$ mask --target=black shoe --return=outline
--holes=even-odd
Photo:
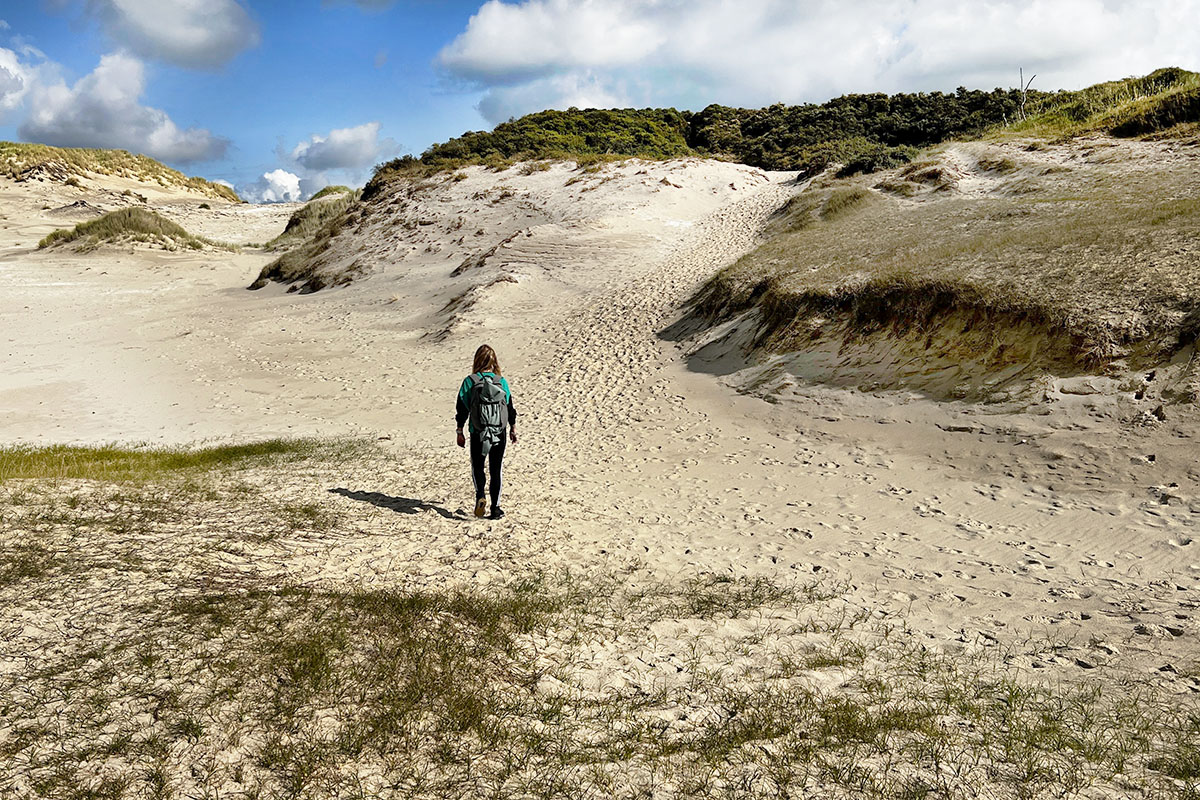
[[[498,506],[494,506],[489,514],[489,518],[493,520],[499,520],[505,516],[505,512]]]
[[[475,506],[474,513],[477,518],[484,518],[487,506],[487,502],[486,498],[478,498]]]

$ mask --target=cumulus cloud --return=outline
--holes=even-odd
[[[145,86],[144,66],[138,59],[120,53],[103,56],[95,70],[70,87],[61,81],[34,85],[29,94],[30,113],[18,130],[24,139],[58,146],[112,148],[125,149],[179,164],[221,158],[229,141],[200,128],[181,129],[164,111],[142,105],[138,102]]]
[[[99,20],[106,33],[119,45],[144,58],[158,60],[189,68],[212,69],[225,64],[241,51],[259,44],[260,38],[258,26],[241,4],[234,0],[89,0],[87,7],[89,13]]]
[[[298,201],[302,198],[301,181],[300,177],[280,168],[263,174],[257,182],[239,189],[239,195],[250,202],[266,203],[281,202],[293,202]]]
[[[547,107],[638,105],[702,106],[712,102],[747,106],[815,101],[854,91],[908,91],[1015,85],[1018,66],[1037,73],[1042,88],[1071,88],[1174,64],[1195,69],[1200,48],[1200,28],[1190,23],[1200,15],[1200,0],[934,0],[860,0],[741,0],[525,0],[516,4],[488,0],[470,20],[465,30],[441,51],[437,62],[451,77],[485,92],[479,109],[492,122]]]
[[[21,105],[33,82],[33,69],[23,62],[14,51],[4,48],[0,48],[0,121],[3,121],[6,115]]]
[[[479,103],[479,112],[488,120],[498,122],[533,111],[548,108],[607,108],[627,105],[628,92],[627,83],[618,77],[609,77],[588,70],[538,78],[512,86],[496,87],[486,93]]]
[[[290,153],[290,159],[296,164],[308,171],[319,172],[334,170],[355,170],[369,167],[395,148],[395,143],[391,139],[379,140],[380,122],[371,122],[358,126],[333,130],[327,135],[314,135],[307,141],[298,143]]]

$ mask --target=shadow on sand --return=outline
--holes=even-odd
[[[433,511],[445,518],[459,520],[466,518],[464,514],[452,512],[444,507],[413,498],[391,496],[376,492],[354,491],[343,488],[332,488],[329,492],[400,513],[409,514],[416,514],[429,511]]]

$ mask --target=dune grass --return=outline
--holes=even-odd
[[[776,352],[802,347],[812,336],[826,336],[835,320],[846,336],[881,331],[922,339],[935,331],[940,321],[956,313],[981,347],[992,347],[1000,358],[1015,357],[1016,348],[998,348],[985,331],[1040,331],[1048,336],[1045,355],[1093,370],[1117,359],[1154,363],[1191,344],[1200,331],[1200,276],[1188,266],[1196,251],[1190,232],[1200,223],[1200,183],[1188,162],[1165,162],[1152,169],[1125,167],[1120,146],[1086,151],[1091,163],[1069,168],[1016,156],[1012,147],[959,146],[977,154],[973,179],[988,181],[986,195],[972,199],[954,192],[958,170],[936,154],[873,182],[879,191],[869,192],[861,181],[824,181],[797,196],[771,225],[766,243],[714,277],[696,298],[700,315],[710,320],[725,319],[755,307],[763,313],[758,343]]]
[[[330,192],[323,190],[311,199],[291,216],[283,232],[265,245],[266,250],[284,250],[304,245],[316,237],[327,225],[343,216],[346,210],[357,198],[357,193],[347,189],[345,192],[335,190],[343,187],[325,187],[336,189]]]
[[[299,461],[317,458],[330,458],[339,453],[350,454],[362,448],[364,444],[349,440],[298,439],[270,439],[257,442],[206,447],[145,447],[133,448],[115,445],[91,446],[55,445],[48,446],[14,445],[0,446],[0,482],[17,479],[38,480],[87,480],[111,482],[144,482],[166,478],[176,473],[226,468],[242,468]]]
[[[1062,92],[1040,96],[1031,107],[1028,119],[1006,126],[1002,131],[1051,138],[1101,132],[1124,137],[1149,135],[1177,130],[1182,133],[1192,131],[1186,127],[1200,122],[1200,74],[1174,67],[1157,70],[1145,76],[1101,83],[1081,90]]]
[[[316,200],[335,194],[353,194],[354,190],[347,186],[343,185],[331,185],[323,187],[309,198],[309,202]]]
[[[58,168],[69,174],[92,173],[130,178],[169,187],[187,188],[218,199],[241,202],[234,189],[196,177],[189,177],[151,158],[121,150],[78,148],[60,148],[41,144],[6,142],[0,142],[0,173],[11,178],[19,178],[31,170],[41,167]]]
[[[191,234],[179,225],[148,209],[133,207],[113,211],[95,219],[81,223],[70,229],[59,229],[49,234],[38,243],[39,249],[75,243],[80,252],[93,250],[104,244],[117,244],[131,242],[158,245],[170,250],[180,249],[201,250],[206,246],[223,249],[237,249],[235,245],[225,244]]]

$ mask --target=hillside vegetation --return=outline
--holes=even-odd
[[[1119,136],[1136,136],[1166,131],[1200,121],[1200,75],[1177,68],[1165,68],[1144,77],[1110,82],[1077,91],[1029,91],[1021,120],[1021,92],[1012,89],[976,90],[889,95],[880,93],[847,95],[823,103],[748,109],[711,105],[697,113],[672,109],[574,109],[538,112],[499,125],[491,131],[470,132],[426,150],[418,159],[408,155],[380,166],[365,193],[369,199],[380,183],[398,175],[435,172],[472,164],[504,165],[516,161],[555,159],[586,161],[604,157],[672,158],[693,155],[723,158],[770,170],[794,170],[812,174],[836,162],[846,175],[895,167],[912,160],[920,149],[945,141],[1004,131],[1058,135],[1097,131]]]
[[[177,224],[148,209],[133,207],[110,212],[96,219],[80,223],[73,228],[56,230],[42,239],[38,245],[39,249],[76,243],[79,251],[84,252],[94,250],[104,244],[141,243],[158,245],[168,250],[185,249],[199,250],[207,246],[226,248],[227,246],[191,234]]]
[[[198,177],[190,177],[151,158],[121,150],[78,148],[59,148],[41,144],[0,142],[0,174],[19,181],[34,175],[45,175],[53,179],[63,180],[88,173],[128,178],[163,186],[189,189],[214,198],[242,202],[233,189]]]
[[[1015,378],[1154,368],[1193,346],[1200,331],[1200,247],[1194,235],[1200,223],[1200,171],[1195,156],[1181,155],[1154,144],[1109,142],[1098,146],[958,144],[935,151],[925,160],[872,178],[819,180],[795,198],[774,222],[763,245],[714,277],[697,298],[697,314],[712,324],[753,311],[748,347],[759,354],[804,352],[818,375],[889,386],[905,386],[953,396],[990,396]],[[1194,399],[1198,387],[1194,370],[1171,390],[1179,399]]]
[[[597,109],[538,112],[500,125],[490,132],[472,132],[430,148],[418,159],[406,156],[383,165],[376,172],[376,182],[398,173],[441,171],[469,164],[502,165],[516,161],[547,159],[589,160],[608,155],[660,159],[697,155],[723,158],[766,169],[816,171],[835,161],[846,164],[848,170],[868,171],[909,161],[918,148],[955,136],[977,133],[1016,114],[1020,93],[1010,90],[983,91],[960,89],[955,93],[846,95],[820,105],[776,106],[754,110],[711,105],[699,113],[666,109]]]
[[[1041,96],[1031,102],[1029,118],[1011,125],[1007,130],[1021,135],[1066,136],[1097,132],[1123,137],[1131,137],[1157,134],[1184,135],[1195,132],[1200,119],[1200,74],[1176,68],[1164,68],[1142,77],[1102,83],[1080,90]]]

